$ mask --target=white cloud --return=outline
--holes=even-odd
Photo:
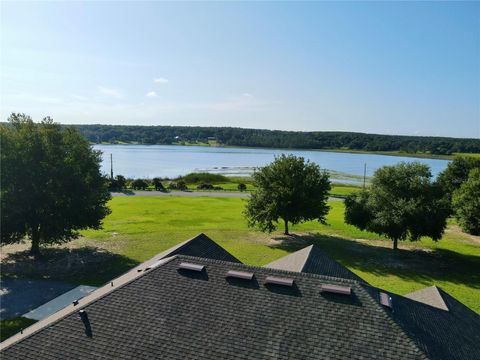
[[[249,93],[243,93],[242,96],[245,97],[253,97],[253,95]]]
[[[150,98],[156,97],[158,96],[156,92],[155,91],[151,91],[147,93],[146,96],[147,97],[152,97]]]
[[[165,84],[169,82],[169,80],[165,78],[161,77],[157,78],[154,78],[154,83],[163,84]]]
[[[114,88],[110,88],[102,86],[98,86],[98,90],[100,94],[106,96],[116,98],[120,98],[124,97],[124,96],[123,92],[119,89]]]

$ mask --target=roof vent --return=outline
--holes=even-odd
[[[351,293],[351,287],[335,285],[331,284],[322,284],[321,287],[321,292],[335,293],[337,294],[350,295]]]
[[[205,266],[203,265],[195,264],[191,263],[181,262],[178,268],[181,269],[188,270],[192,271],[201,272],[204,270]]]
[[[254,274],[250,272],[246,272],[231,270],[230,269],[227,273],[226,277],[243,279],[248,280],[252,280]]]
[[[383,292],[380,292],[379,294],[380,298],[380,302],[382,305],[387,307],[392,308],[392,298],[387,294]]]
[[[265,281],[265,284],[271,284],[287,286],[292,287],[294,282],[294,279],[288,278],[281,278],[272,276],[268,276]]]

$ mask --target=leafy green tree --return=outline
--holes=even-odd
[[[153,178],[152,183],[155,188],[155,190],[160,191],[165,191],[165,188],[162,183],[160,178]]]
[[[109,180],[109,190],[112,191],[116,191],[124,189],[126,186],[127,181],[125,177],[121,175],[117,175],[114,179]]]
[[[102,220],[110,211],[106,204],[110,197],[107,179],[100,174],[101,153],[92,149],[87,140],[72,128],[62,128],[47,117],[40,123],[34,123],[30,117],[24,114],[12,114],[9,118],[9,124],[0,126],[1,145],[0,152],[2,182],[0,191],[1,231],[0,239],[2,244],[17,243],[28,237],[31,241],[31,253],[35,256],[40,255],[40,245],[66,242],[77,237],[79,230],[90,228],[100,229]]]
[[[247,190],[247,186],[243,183],[239,183],[238,186],[238,190],[242,192]]]
[[[282,155],[274,160],[271,164],[255,171],[253,175],[254,183],[257,189],[248,200],[246,208],[244,213],[250,227],[257,226],[263,231],[271,232],[276,229],[280,218],[284,223],[284,234],[289,235],[288,223],[294,224],[315,219],[325,224],[325,217],[330,209],[327,203],[330,186],[329,175],[325,171],[321,171],[319,166],[300,157]]]
[[[448,207],[448,202],[443,195],[441,187],[431,180],[432,176],[428,166],[414,162],[412,163],[403,163],[393,166],[384,166],[376,171],[369,189],[360,193],[348,196],[345,201],[345,222],[355,226],[360,229],[369,231],[385,236],[393,241],[393,248],[398,249],[398,241],[407,239],[416,240],[423,236],[429,237],[436,241],[442,237],[449,212]]]
[[[136,190],[144,190],[148,187],[148,183],[145,180],[141,179],[136,179],[131,182],[131,187]]]
[[[467,181],[469,174],[471,170],[476,168],[480,168],[480,158],[471,156],[456,156],[449,164],[443,172],[439,174],[438,179],[439,184],[441,185],[446,195],[450,200],[455,190],[459,189],[463,183]]]
[[[480,168],[476,168],[470,171],[469,179],[461,185],[460,188],[454,191],[452,202],[456,217],[460,225],[464,231],[473,235],[480,235]]]

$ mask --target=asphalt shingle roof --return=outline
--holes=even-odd
[[[169,261],[146,272],[141,276],[85,306],[92,329],[92,337],[86,336],[83,324],[77,313],[73,313],[4,349],[1,355],[3,360],[12,359],[156,359],[160,358],[179,359],[425,359],[424,354],[359,282],[310,274],[289,272],[208,259],[183,256],[176,256]],[[320,286],[325,283],[352,287],[352,295],[320,293]],[[266,276],[292,277],[296,280],[293,288],[264,284]],[[225,278],[227,270],[253,271],[255,276],[253,281]],[[203,273],[178,270],[179,263],[185,261],[206,265]]]
[[[369,286],[365,284],[365,288],[375,299],[380,292],[388,293],[392,299],[392,311],[386,311],[389,315],[405,332],[431,359],[446,360],[480,359],[480,316],[456,300],[441,289],[437,288],[448,310],[443,309]]]

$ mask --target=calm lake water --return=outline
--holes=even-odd
[[[367,164],[367,176],[371,176],[376,169],[382,166],[396,164],[402,161],[408,162],[417,161],[429,165],[434,177],[448,165],[448,160],[426,159],[368,154],[358,154],[327,152],[307,150],[241,148],[206,147],[196,146],[141,145],[94,145],[94,148],[103,152],[102,172],[110,174],[110,154],[113,154],[113,165],[114,173],[133,178],[174,177],[192,172],[205,172],[218,173],[230,176],[240,176],[250,174],[254,168],[268,164],[273,160],[275,156],[284,153],[303,157],[317,164],[331,173],[332,180],[348,183],[361,183],[365,164]]]

